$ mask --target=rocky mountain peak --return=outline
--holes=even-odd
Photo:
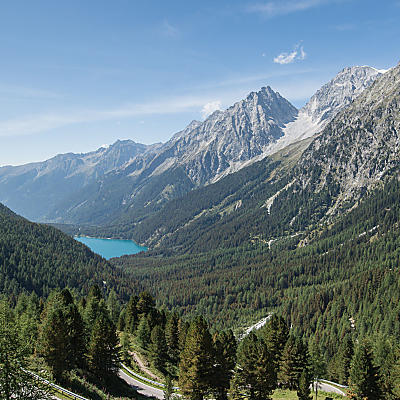
[[[293,122],[289,122],[283,129],[284,134],[274,147],[270,149],[270,154],[295,142],[312,136],[322,131],[325,126],[342,110],[349,106],[360,94],[374,82],[377,77],[381,76],[384,71],[367,66],[354,66],[345,68],[336,75],[333,79],[323,86],[311,97],[309,101],[304,107],[300,109],[297,117]]]
[[[368,87],[373,83],[378,76],[382,75],[382,72],[372,67],[366,66],[354,66],[345,68],[341,71],[329,82],[323,86],[312,96],[310,100],[302,110],[306,114],[311,118],[313,122],[320,123],[331,120],[340,110],[347,106],[356,98]]]
[[[350,106],[338,114],[315,139],[304,153],[299,163],[298,174],[298,180],[303,188],[312,187],[312,191],[318,191],[330,186],[338,193],[336,203],[330,211],[333,212],[347,201],[354,201],[361,197],[362,193],[399,171],[400,147],[400,65],[380,75]],[[370,67],[366,67],[362,73],[371,74]]]

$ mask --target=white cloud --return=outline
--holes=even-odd
[[[273,59],[274,63],[283,64],[288,64],[292,63],[296,60],[303,60],[306,58],[306,54],[303,48],[303,46],[296,45],[293,51],[288,53],[284,52],[280,54]]]
[[[286,52],[280,54],[276,57],[274,59],[274,63],[283,64],[288,64],[294,62],[295,59],[297,55],[297,50],[295,50],[290,53],[286,53]]]
[[[271,18],[276,16],[288,14],[295,12],[302,11],[329,3],[333,3],[338,2],[344,0],[275,0],[264,3],[258,3],[248,7],[248,11],[253,12],[261,12],[266,16]]]
[[[209,115],[218,110],[221,110],[221,101],[217,100],[218,101],[214,101],[206,103],[203,107],[201,111],[202,116],[204,119],[208,117]]]

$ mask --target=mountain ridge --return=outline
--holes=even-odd
[[[83,155],[61,155],[41,163],[26,166],[0,168],[0,200],[22,214],[34,220],[69,223],[110,224],[129,219],[135,224],[144,216],[156,212],[167,202],[191,190],[214,182],[279,150],[283,144],[287,145],[299,139],[299,111],[278,93],[267,86],[257,92],[253,92],[224,111],[216,111],[204,121],[193,121],[183,130],[177,133],[166,143],[147,146],[128,141],[115,143],[111,146]],[[342,71],[331,82],[341,76],[355,76],[344,97],[342,92],[335,104],[338,110],[343,99],[348,102],[380,73],[369,67],[354,67]],[[313,123],[311,131],[306,132],[306,137],[317,132],[320,125]],[[332,102],[329,93],[325,97],[325,110]],[[48,165],[59,160],[59,165],[51,169]],[[98,158],[97,164],[92,159],[104,153],[104,159]],[[116,159],[108,157],[114,150]],[[309,124],[300,128],[303,132]]]

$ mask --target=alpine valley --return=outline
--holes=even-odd
[[[150,326],[164,320],[165,330],[173,317],[188,337],[196,331],[184,325],[184,320],[202,314],[216,331],[226,329],[240,330],[272,314],[279,315],[262,333],[269,340],[274,325],[291,327],[290,333],[317,347],[326,367],[322,375],[345,384],[349,383],[349,357],[345,358],[346,344],[369,339],[372,344],[376,365],[382,373],[382,390],[392,393],[400,368],[396,354],[400,339],[400,70],[400,65],[385,71],[366,66],[348,67],[319,89],[300,110],[268,86],[250,94],[224,111],[216,111],[203,121],[194,121],[167,142],[149,146],[122,140],[87,154],[62,154],[44,162],[0,168],[0,199],[1,237],[6,238],[0,245],[0,284],[3,292],[13,296],[35,289],[45,297],[53,287],[68,285],[83,294],[91,279],[124,301],[131,296],[119,319],[118,327],[138,336],[139,348],[150,336]],[[149,248],[147,252],[105,261],[68,236],[80,233],[92,236],[131,239]],[[180,365],[191,359],[189,347],[183,344]],[[154,328],[151,332],[152,345],[142,354],[151,354],[158,340]],[[140,298],[130,295],[144,289],[154,295],[156,311],[146,291]],[[19,245],[11,244],[18,235],[31,238]],[[82,309],[99,295],[92,291]],[[197,319],[193,326],[204,330],[204,323]],[[35,270],[34,286],[26,277]],[[54,237],[55,246],[49,247],[45,242]],[[29,222],[13,212],[24,217],[47,225]],[[176,368],[178,357],[169,355]],[[230,342],[227,335],[220,342]],[[180,385],[187,384],[180,376]],[[54,273],[66,269],[69,273]]]

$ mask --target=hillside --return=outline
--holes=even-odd
[[[157,302],[189,315],[200,313],[204,315],[218,327],[232,327],[244,326],[263,317],[271,311],[282,313],[289,324],[296,326],[299,333],[309,336],[318,331],[320,345],[326,349],[326,355],[329,359],[337,352],[341,337],[352,330],[349,318],[356,320],[355,337],[360,337],[380,331],[382,335],[395,336],[400,333],[400,324],[398,320],[400,284],[399,275],[400,240],[397,230],[400,219],[400,185],[395,179],[368,197],[355,209],[332,225],[323,230],[305,246],[300,244],[305,235],[282,238],[269,244],[255,242],[237,247],[211,250],[206,252],[178,255],[165,251],[156,252],[112,260],[115,265],[122,266],[147,289],[157,293]]]
[[[6,207],[0,204],[0,290],[1,294],[16,295],[23,291],[34,292],[39,296],[47,296],[53,288],[70,287],[81,293],[86,293],[91,285],[95,283],[109,288],[113,288],[123,297],[128,295],[132,290],[119,269],[112,266],[101,257],[93,253],[85,246],[55,228],[30,222],[12,212]]]

